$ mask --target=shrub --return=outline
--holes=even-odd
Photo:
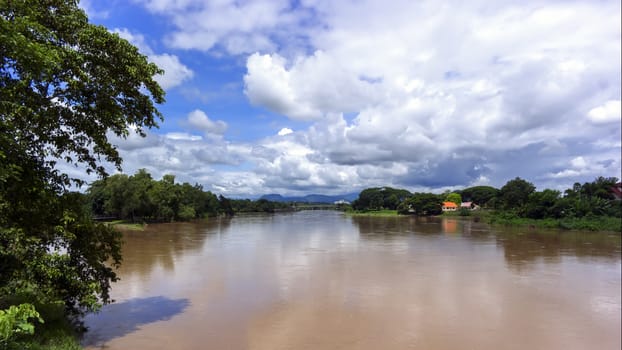
[[[43,324],[43,320],[32,304],[26,303],[17,306],[13,305],[5,310],[0,310],[0,344],[4,346],[8,345],[16,337],[20,335],[30,335],[34,334],[35,327],[33,323],[31,323],[30,318]]]

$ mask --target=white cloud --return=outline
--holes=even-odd
[[[601,131],[583,123],[587,104],[620,95],[619,3],[604,3],[594,7],[590,3],[562,4],[540,4],[524,3],[506,6],[483,3],[478,6],[453,7],[431,2],[398,2],[388,6],[376,1],[342,2],[316,1],[314,5],[329,29],[314,33],[315,53],[287,59],[277,54],[253,54],[247,59],[246,93],[251,102],[294,120],[311,120],[316,122],[306,133],[314,161],[349,166],[382,166],[400,164],[407,167],[412,177],[421,176],[464,185],[493,177],[492,184],[508,180],[492,173],[499,165],[510,166],[498,152],[535,152],[531,158],[537,163],[537,156],[557,157],[575,150],[567,144],[573,140],[590,140]],[[590,111],[591,122],[619,120],[619,100]],[[538,163],[531,171],[546,170],[547,163]],[[356,117],[347,120],[330,116],[352,114]],[[616,139],[620,137],[615,127],[607,138]],[[606,155],[615,161],[615,150],[610,150]],[[532,173],[524,177],[537,178],[541,173]]]
[[[155,79],[161,86],[164,90],[180,85],[185,81],[190,80],[194,75],[193,71],[186,66],[182,64],[177,56],[168,54],[154,54],[149,56],[149,60],[156,64],[160,68],[164,70],[164,74],[155,76]]]
[[[166,134],[165,133],[165,138],[172,140],[193,141],[199,141],[203,139],[201,136],[193,135],[186,133],[175,132],[171,132]]]
[[[110,12],[108,10],[96,9],[92,0],[81,0],[79,3],[79,7],[80,7],[85,11],[89,18],[90,19],[107,18],[110,16]]]
[[[268,55],[252,54],[247,61],[247,73],[244,77],[245,87],[245,92],[251,103],[265,107],[271,110],[297,120],[316,120],[321,118],[327,113],[343,113],[359,111],[366,106],[379,102],[382,94],[380,86],[362,72],[350,71],[347,67],[346,62],[341,62],[336,57],[326,54],[321,51],[316,51],[313,55],[295,60],[288,69],[288,63],[286,59],[277,54]]]
[[[112,31],[127,40],[138,48],[143,54],[147,55],[150,61],[154,63],[160,68],[164,70],[164,74],[155,76],[154,79],[159,83],[162,88],[166,90],[180,85],[184,82],[193,78],[194,72],[182,63],[177,56],[165,53],[161,54],[156,54],[151,47],[147,44],[144,35],[137,33],[133,33],[129,30],[125,28],[118,29],[118,28]]]
[[[578,156],[580,157],[573,158],[570,163],[571,163],[572,167],[576,168],[581,169],[585,168],[587,166],[587,162],[585,160],[582,156]]]
[[[223,121],[219,120],[217,121],[213,121],[202,111],[197,109],[189,113],[187,119],[189,125],[207,134],[222,135],[227,129],[227,124]]]
[[[610,100],[603,105],[592,109],[588,112],[588,116],[591,121],[597,124],[601,124],[613,122],[617,122],[618,124],[622,122],[621,105],[621,100]]]
[[[282,128],[278,133],[279,136],[283,136],[293,133],[293,130],[289,128]]]
[[[566,162],[563,160],[557,161],[563,168],[560,170],[547,174],[546,178],[561,180],[568,180],[569,184],[567,188],[571,186],[570,179],[574,182],[590,181],[599,176],[620,176],[617,172],[621,165],[620,159],[611,159],[609,155],[597,155],[584,156],[580,156],[573,158]]]
[[[275,37],[295,37],[299,21],[310,17],[303,8],[296,9],[286,0],[260,0],[239,2],[227,1],[218,1],[188,0],[180,1],[158,0],[136,0],[145,6],[149,11],[169,17],[176,28],[173,32],[169,34],[166,41],[172,47],[186,49],[194,49],[206,51],[213,49],[217,45],[228,53],[235,54],[249,53],[257,51],[273,50],[278,46]]]
[[[392,185],[414,189],[436,189],[486,183],[498,187],[517,175],[537,183],[539,187],[562,182],[589,181],[595,176],[620,176],[620,59],[621,55],[620,2],[610,1],[541,2],[537,1],[460,2],[359,0],[355,1],[306,0],[293,4],[287,1],[261,1],[137,0],[153,12],[170,20],[171,30],[164,41],[174,48],[208,51],[221,56],[234,55],[237,63],[245,59],[244,91],[251,104],[291,119],[296,131],[284,127],[276,135],[246,144],[226,142],[227,123],[212,120],[199,109],[188,114],[186,124],[203,134],[205,139],[192,141],[193,133],[186,134],[181,147],[164,136],[156,146],[145,144],[145,158],[174,166],[215,185],[226,194],[258,194],[272,192],[347,192],[369,186]],[[244,164],[241,170],[218,171],[212,164]],[[127,32],[135,43],[148,48],[144,37]],[[178,84],[188,78],[182,68],[173,82]],[[143,144],[135,141],[134,151]]]
[[[283,58],[277,55],[272,56],[266,55],[253,54],[248,59],[247,65],[248,73],[244,78],[246,88],[245,92],[252,104],[263,106],[278,113],[287,115],[294,119],[303,120],[310,120],[317,119],[322,116],[319,111],[314,109],[305,101],[301,100],[296,92],[290,84],[290,74],[285,70],[284,66],[285,62]]]

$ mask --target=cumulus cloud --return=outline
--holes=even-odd
[[[207,138],[182,132],[171,132],[163,135],[148,132],[145,138],[135,135],[131,136],[125,139],[109,135],[110,139],[118,148],[123,160],[123,172],[130,174],[135,173],[138,169],[145,168],[156,178],[160,178],[162,175],[171,173],[176,175],[179,181],[196,182],[202,179],[220,179],[220,175],[216,172],[216,168],[221,165],[236,166],[243,162],[251,153],[251,146],[242,144],[230,144],[220,139]],[[206,189],[211,189],[212,183],[206,180]],[[115,171],[111,167],[108,171]],[[232,193],[232,188],[227,194]]]
[[[193,135],[186,133],[175,132],[171,132],[164,135],[165,138],[172,140],[194,141],[197,141],[202,140],[202,136]]]
[[[293,133],[293,130],[289,128],[282,128],[278,133],[279,136],[283,136]]]
[[[162,88],[166,90],[180,85],[184,82],[191,79],[194,75],[193,71],[182,63],[177,56],[165,53],[161,54],[156,54],[148,44],[146,43],[145,38],[142,34],[132,32],[125,28],[118,29],[118,28],[112,31],[139,48],[142,53],[147,55],[150,61],[154,63],[160,68],[164,70],[164,74],[155,76],[154,79],[159,83]]]
[[[588,112],[588,116],[591,121],[597,124],[601,124],[615,122],[620,123],[622,122],[621,105],[621,100],[612,100],[607,102],[603,105],[592,109]]]
[[[202,111],[197,109],[189,113],[187,119],[189,125],[205,133],[205,134],[222,135],[227,129],[227,124],[223,121],[219,120],[213,121]]]
[[[239,145],[225,141],[226,122],[212,120],[199,109],[189,114],[186,123],[209,138],[191,141],[192,133],[180,141],[194,151],[186,152],[164,136],[161,146],[145,145],[145,149],[167,153],[181,161],[177,164],[229,194],[279,192],[347,192],[369,186],[392,185],[416,189],[438,189],[487,183],[498,187],[517,175],[534,182],[540,187],[566,185],[600,175],[615,176],[620,174],[620,136],[621,54],[620,3],[614,1],[588,2],[497,1],[447,2],[395,0],[389,3],[375,0],[345,1],[316,0],[291,3],[287,1],[262,1],[136,0],[149,10],[171,20],[173,29],[163,39],[172,47],[233,55],[245,62],[244,91],[249,103],[289,119],[297,131],[282,127],[274,136]],[[217,171],[211,164],[244,164],[243,170]],[[145,46],[144,38],[134,35],[133,41]],[[207,164],[204,172],[198,164]]]
[[[164,75],[155,75],[155,79],[161,86],[164,90],[180,85],[184,82],[192,78],[194,75],[193,71],[183,64],[182,64],[177,56],[168,54],[153,54],[149,56],[149,60],[156,64],[160,68],[164,70]]]
[[[314,124],[306,133],[314,153],[310,160],[340,165],[385,167],[394,164],[402,164],[408,171],[399,183],[437,187],[444,185],[465,185],[493,177],[499,185],[507,175],[497,168],[509,165],[500,154],[524,153],[535,161],[546,151],[549,157],[563,156],[571,150],[566,145],[573,142],[586,142],[596,135],[614,140],[620,137],[619,100],[610,100],[620,95],[620,51],[619,4],[611,2],[593,6],[587,2],[543,5],[529,2],[507,6],[481,3],[486,11],[477,6],[453,7],[431,2],[401,2],[396,6],[386,6],[376,1],[358,1],[355,9],[350,2],[316,1],[315,6],[330,29],[316,33],[312,40],[317,49],[313,54],[286,59],[277,54],[253,54],[247,59],[246,93],[251,102],[294,120],[314,120]],[[619,122],[608,135],[584,123],[586,110],[592,124]],[[547,164],[542,162],[524,177],[542,179]],[[608,159],[619,159],[619,149],[608,149]],[[335,116],[353,113],[351,121]],[[603,104],[593,109],[586,108],[595,102]]]
[[[311,56],[297,59],[288,70],[288,62],[278,54],[267,55],[253,54],[247,59],[247,73],[244,77],[245,87],[245,92],[253,104],[262,106],[293,119],[304,120],[316,120],[322,117],[327,113],[343,113],[360,111],[364,107],[379,101],[381,97],[380,87],[375,80],[365,76],[362,72],[350,71],[347,67],[346,62],[340,62],[333,56],[325,54],[321,51],[317,51]]]
[[[281,43],[279,38],[296,38],[300,22],[309,18],[310,14],[301,6],[297,7],[286,0],[260,0],[239,2],[235,1],[187,0],[182,1],[162,0],[136,0],[145,6],[149,11],[169,17],[175,27],[174,31],[167,36],[166,42],[172,47],[186,49],[195,49],[205,51],[218,47],[230,54],[239,54],[260,51],[275,50]]]

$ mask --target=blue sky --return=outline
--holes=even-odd
[[[441,191],[477,185],[500,186],[517,175],[532,182],[539,188],[564,189],[602,175],[621,177],[621,54],[620,1],[450,1],[310,0],[288,1],[173,0],[81,1],[92,23],[101,24],[139,47],[142,53],[167,72],[156,78],[167,91],[167,102],[159,107],[165,118],[158,129],[150,131],[145,139],[133,135],[125,140],[114,139],[124,159],[123,171],[129,174],[146,167],[156,179],[170,172],[180,181],[199,182],[208,190],[234,197],[278,193],[292,195],[311,193],[333,194],[355,192],[367,187],[388,185],[416,191]]]

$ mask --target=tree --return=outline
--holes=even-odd
[[[164,102],[164,92],[152,77],[161,71],[127,41],[103,27],[91,24],[75,0],[0,1],[0,309],[26,300],[44,302],[64,301],[68,311],[75,313],[96,309],[101,302],[109,302],[110,283],[117,279],[113,269],[120,263],[120,235],[110,227],[94,223],[84,208],[83,197],[68,192],[68,185],[83,183],[56,168],[56,163],[61,160],[102,176],[107,175],[101,160],[109,161],[119,169],[122,161],[116,148],[107,137],[111,134],[125,138],[132,129],[143,136],[145,128],[155,127],[161,115],[154,105]]]
[[[455,193],[450,193],[446,195],[445,200],[446,201],[452,202],[459,206],[460,206],[462,202],[462,198],[460,194],[453,192]]]
[[[507,182],[500,190],[500,198],[502,202],[505,209],[518,209],[523,206],[527,202],[529,197],[535,190],[535,186],[531,183],[524,180],[518,177]]]
[[[161,180],[154,183],[150,189],[149,197],[154,206],[154,211],[151,216],[159,220],[174,221],[179,212],[181,197],[181,189],[176,186],[174,182],[174,175],[166,174]]]
[[[536,219],[551,217],[560,218],[563,214],[563,208],[558,203],[560,196],[560,192],[555,190],[546,189],[541,192],[534,192],[529,195],[528,199],[521,212],[521,216]]]
[[[352,203],[353,208],[357,210],[372,210],[389,209],[394,210],[406,199],[412,195],[408,190],[400,189],[396,189],[389,187],[382,187],[380,188],[368,188],[363,190],[359,195],[358,199]]]
[[[471,201],[481,206],[488,206],[490,201],[497,197],[499,190],[493,187],[489,186],[473,186],[475,187],[466,188],[460,192],[464,201]]]
[[[410,213],[421,216],[438,215],[442,213],[442,197],[438,195],[431,193],[415,193],[413,196],[404,202],[404,206],[408,208]]]

